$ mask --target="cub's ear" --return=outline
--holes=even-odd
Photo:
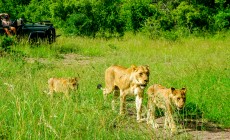
[[[76,77],[72,78],[68,81],[73,82],[77,82],[78,80],[78,78]]]
[[[186,93],[186,88],[184,86],[181,90],[185,93]]]
[[[173,87],[171,87],[172,94],[176,94],[174,93],[175,89],[174,87]]]
[[[131,65],[131,68],[134,72],[136,70],[137,66],[135,65]]]
[[[146,68],[149,69],[149,65],[145,65]]]

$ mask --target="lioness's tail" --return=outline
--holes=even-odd
[[[97,89],[99,89],[103,90],[103,88],[101,84],[98,84],[97,87]]]

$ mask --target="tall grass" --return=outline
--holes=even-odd
[[[146,139],[165,138],[165,134],[160,132],[156,133],[152,128],[144,123],[137,123],[135,120],[135,112],[133,98],[128,104],[128,110],[132,112],[124,116],[118,115],[118,105],[115,112],[111,110],[110,103],[112,96],[104,103],[102,93],[96,89],[98,83],[104,84],[104,72],[107,67],[114,64],[118,64],[128,67],[133,64],[140,65],[149,65],[151,70],[149,87],[153,83],[158,83],[168,87],[173,87],[177,88],[186,87],[188,91],[184,114],[180,114],[185,118],[195,115],[196,119],[200,118],[207,121],[213,122],[224,128],[230,126],[229,114],[230,114],[229,106],[230,95],[229,88],[230,78],[229,67],[230,57],[229,46],[230,38],[221,39],[211,38],[196,38],[182,39],[174,42],[165,40],[152,40],[140,35],[135,36],[131,35],[127,35],[120,39],[114,39],[108,40],[77,37],[62,37],[58,38],[56,43],[49,45],[44,44],[37,47],[32,47],[27,44],[19,44],[11,47],[12,52],[0,58],[0,138],[3,139]],[[64,99],[61,94],[57,94],[52,100],[43,92],[47,89],[47,80],[51,77],[72,77],[75,76],[80,76],[80,84],[77,92],[71,94],[71,100]],[[189,139],[192,137],[185,132],[174,137],[180,139]],[[71,63],[66,63],[65,54],[78,54],[71,59]],[[147,99],[145,95],[144,106],[146,106]]]

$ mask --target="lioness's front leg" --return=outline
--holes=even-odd
[[[115,111],[115,103],[117,99],[118,98],[120,93],[119,90],[114,90],[114,95],[111,103],[112,109],[113,110]]]
[[[142,99],[143,101],[142,96],[141,98],[138,94],[136,97],[135,103],[136,101],[136,105],[137,117],[137,121],[140,122],[144,120],[141,120],[142,106]]]
[[[113,93],[114,88],[112,87],[108,87],[110,86],[106,87],[107,88],[103,89],[103,94],[104,100],[107,100],[107,95],[111,93],[112,91]]]

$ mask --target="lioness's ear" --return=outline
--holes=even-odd
[[[185,93],[186,93],[186,88],[184,86],[181,90]]]
[[[173,87],[171,87],[171,90],[174,91],[176,89]]]

